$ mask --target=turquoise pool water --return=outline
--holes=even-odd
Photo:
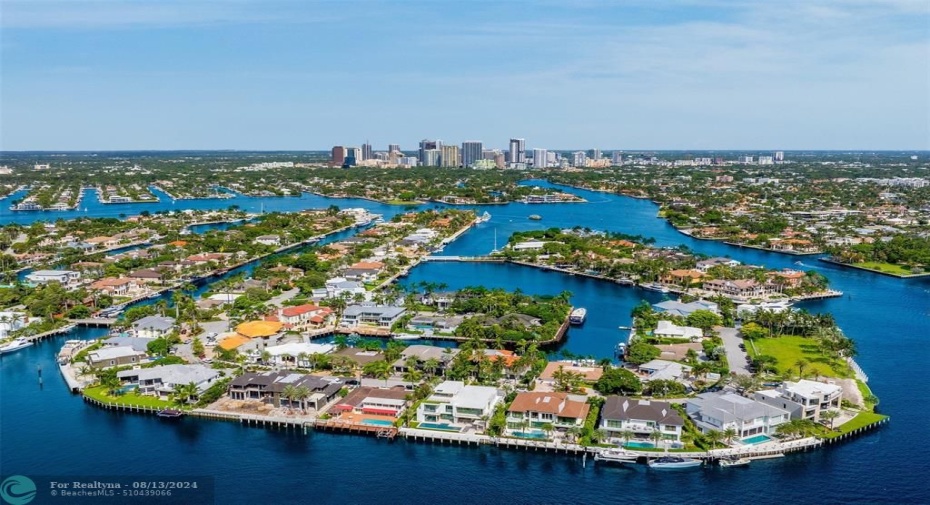
[[[460,428],[454,427],[448,424],[444,423],[433,423],[423,422],[418,425],[419,428],[444,431],[459,432],[461,431]]]
[[[369,419],[362,420],[362,424],[374,425],[379,426],[393,426],[393,422],[387,420]]]
[[[526,432],[513,432],[512,436],[519,438],[536,439],[548,439],[545,433],[541,431],[528,431]]]
[[[656,445],[650,442],[635,441],[631,441],[633,442],[628,442],[624,444],[623,443],[624,447],[633,448],[654,448]]]
[[[753,445],[767,442],[772,441],[772,438],[766,435],[758,435],[744,439],[741,441],[745,444]]]

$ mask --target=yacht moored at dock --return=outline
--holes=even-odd
[[[492,218],[491,214],[486,211],[484,213],[477,217],[476,222],[476,223],[480,224],[481,223],[487,222]]]
[[[29,346],[33,345],[33,342],[28,340],[25,338],[20,337],[0,347],[0,354],[4,354],[11,353]]]
[[[586,318],[587,310],[584,308],[577,308],[572,310],[569,316],[569,320],[570,324],[575,325],[580,325],[584,323]]]
[[[751,461],[751,459],[747,458],[730,457],[721,459],[718,462],[721,467],[728,467],[747,466]]]
[[[600,461],[616,463],[635,463],[639,457],[637,454],[631,453],[622,449],[605,449],[596,453],[594,457],[595,461]]]
[[[649,462],[648,466],[653,469],[683,469],[701,466],[703,462],[698,459],[669,456],[663,456]]]

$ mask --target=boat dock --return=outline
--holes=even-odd
[[[28,341],[34,342],[38,341],[58,335],[70,332],[75,326],[75,324],[68,324],[68,325],[34,335],[21,337]]]

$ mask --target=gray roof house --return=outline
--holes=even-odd
[[[649,440],[655,431],[661,433],[663,440],[669,440],[679,442],[684,425],[684,421],[677,411],[667,402],[632,399],[628,397],[613,395],[605,398],[605,402],[601,412],[600,428],[608,432],[611,438],[619,438],[624,431],[631,431],[636,438]]]
[[[386,328],[390,328],[406,311],[405,307],[363,304],[359,305],[350,305],[344,310],[340,325],[348,327],[353,327],[362,324],[373,325]]]
[[[711,312],[719,314],[719,307],[716,303],[704,300],[698,300],[687,303],[683,303],[679,301],[668,300],[653,305],[654,308],[667,314],[685,317],[698,310],[707,310]]]
[[[130,384],[137,385],[142,394],[152,394],[164,398],[170,395],[176,385],[185,385],[194,383],[200,393],[208,389],[219,376],[219,371],[202,365],[191,365],[174,364],[122,371],[117,373],[117,377]]]
[[[104,347],[92,352],[88,353],[87,360],[89,366],[95,368],[106,368],[114,366],[118,366],[139,364],[145,357],[145,353],[136,350],[129,346],[115,346],[113,347]]]
[[[137,336],[144,338],[156,338],[164,336],[172,332],[176,322],[175,318],[169,317],[152,315],[142,318],[132,323],[132,326],[136,332]]]
[[[713,430],[723,431],[729,428],[735,429],[739,438],[760,435],[774,435],[777,426],[789,421],[790,415],[789,411],[744,397],[734,393],[705,393],[687,401],[686,406],[686,412],[692,419],[697,427],[704,433]]]

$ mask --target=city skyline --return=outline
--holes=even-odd
[[[32,2],[9,0],[0,3],[0,46],[3,68],[0,150],[326,150],[362,133],[372,146],[427,137],[505,139],[515,132],[550,150],[589,146],[635,150],[930,150],[930,35],[926,29],[930,8],[925,2],[790,2],[773,5],[702,1],[663,4],[557,3],[471,3],[466,6],[424,3],[164,2]]]

